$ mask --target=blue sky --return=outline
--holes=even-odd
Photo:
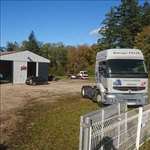
[[[19,43],[27,39],[28,35],[33,30],[38,40],[44,42],[62,42],[67,45],[91,44],[96,43],[98,37],[94,35],[96,29],[100,27],[101,23],[104,18],[106,14],[112,6],[115,6],[119,4],[119,0],[91,0],[85,1],[87,0],[67,1],[64,0],[60,1],[56,0],[54,1],[42,0],[37,0],[28,1],[30,0],[19,1],[1,0],[1,46],[5,46],[8,41],[14,42],[15,41]]]

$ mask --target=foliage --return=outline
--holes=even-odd
[[[145,2],[142,8],[143,9],[142,16],[142,22],[143,26],[147,26],[150,25],[150,3],[147,2],[149,1],[145,1]]]
[[[19,46],[17,42],[12,43],[14,42],[8,42],[6,46],[6,50],[9,51],[17,51],[19,48]]]
[[[5,47],[0,47],[0,52],[3,52],[7,49]]]
[[[34,31],[32,31],[29,36],[28,38],[29,39],[22,42],[21,50],[28,50],[37,54],[40,54],[40,44],[36,39],[35,34],[34,36]]]
[[[138,33],[138,34],[135,39],[135,47],[136,47],[142,50],[145,57],[146,62],[149,70],[150,72],[150,26],[148,26],[144,28],[142,32]]]
[[[21,150],[41,149],[50,150],[74,150],[78,149],[79,140],[79,126],[80,116],[88,112],[93,111],[99,108],[97,104],[90,101],[84,101],[80,96],[74,95],[69,96],[67,95],[63,95],[59,98],[57,98],[57,101],[49,103],[33,103],[31,102],[20,114],[22,117],[22,121],[18,122],[17,126],[17,130],[11,137],[8,143],[10,149]]]
[[[111,8],[111,9],[106,15],[106,17],[102,24],[103,24],[103,26],[99,32],[102,36],[102,38],[98,40],[98,43],[103,45],[106,48],[112,48],[116,47],[127,48],[132,48],[134,47],[134,43],[135,37],[137,34],[137,33],[141,32],[143,27],[146,25],[150,25],[150,4],[147,2],[145,2],[143,7],[139,5],[137,0],[121,0],[121,4],[119,6]]]
[[[110,13],[109,11],[106,15],[105,21],[104,19],[103,24],[104,25],[99,32],[102,36],[102,38],[98,40],[98,43],[102,45],[100,46],[103,46],[104,49],[111,48],[115,47],[116,45],[117,43],[118,45],[117,39],[118,41],[117,36],[119,35],[117,35],[119,31],[118,22],[119,21],[117,15],[117,9],[115,8],[111,8]]]
[[[94,71],[91,67],[91,66],[93,67],[94,62],[95,64],[95,60],[96,50],[98,49],[93,49],[96,47],[92,47],[85,45],[81,45],[77,47],[68,47],[68,66],[67,66],[69,74],[70,73],[77,73],[81,70],[88,70],[92,75],[94,72]]]
[[[64,75],[67,70],[66,65],[67,67],[67,52],[68,54],[67,49],[62,43],[53,44],[47,43],[45,44],[43,44],[41,48],[41,51],[44,53],[41,55],[47,58],[51,61],[50,66],[50,71],[49,71],[51,74]]]

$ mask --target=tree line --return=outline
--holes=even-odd
[[[148,68],[150,71],[150,5],[149,1],[145,0],[144,4],[142,5],[139,4],[138,0],[122,0],[119,6],[112,7],[108,13],[106,14],[105,18],[101,24],[101,27],[99,31],[100,37],[97,42],[97,43],[90,46],[86,45],[72,46],[67,46],[62,43],[42,43],[37,40],[33,31],[29,35],[28,39],[19,44],[16,42],[8,42],[6,48],[7,51],[18,51],[29,50],[44,57],[45,57],[51,61],[49,68],[49,74],[64,75],[72,73],[76,73],[81,70],[87,70],[91,75],[94,74],[95,58],[97,52],[105,49],[112,48],[137,48],[141,49],[145,57],[145,60]],[[3,50],[3,48],[0,49]]]
[[[8,42],[6,48],[7,51],[21,51],[28,50],[46,58],[50,60],[49,69],[49,74],[53,74],[62,76],[63,75],[78,73],[81,70],[86,70],[90,73],[88,74],[93,74],[94,72],[94,65],[97,46],[93,44],[93,46],[84,45],[74,46],[67,46],[60,42],[58,43],[43,43],[38,41],[35,35],[33,30],[28,37],[28,40],[23,41],[20,45],[16,42]]]

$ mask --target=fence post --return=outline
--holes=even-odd
[[[127,114],[128,109],[127,104],[126,102],[125,111],[125,133],[127,133],[127,122],[128,124],[127,117],[128,117]]]
[[[119,150],[120,138],[120,112],[121,114],[120,110],[121,112],[120,107],[120,103],[118,103],[118,118],[119,116],[118,121],[118,140],[117,147]]]
[[[125,111],[125,135],[124,140],[126,141],[127,140],[128,130],[128,115],[127,111],[128,109],[127,104],[126,102]],[[126,144],[125,148],[127,146]]]
[[[85,118],[85,125],[84,130],[84,134],[83,143],[84,141],[83,146],[83,150],[89,150],[89,137],[90,139],[89,134],[90,122],[90,118],[86,117],[88,118]]]
[[[104,133],[104,129],[103,131],[104,127],[104,110],[103,108],[101,112],[102,114],[102,118],[101,123],[102,121],[101,133],[102,133],[101,136],[101,141],[103,141]],[[103,150],[103,144],[101,147],[101,150]]]
[[[92,121],[90,119],[89,130],[89,150],[91,150],[91,146],[92,138]]]
[[[83,146],[83,116],[81,116],[80,119],[80,130],[79,143],[79,150],[82,150]]]
[[[140,140],[141,126],[142,122],[142,118],[143,108],[141,107],[139,107],[138,121],[137,131],[136,144],[136,150],[139,150]]]

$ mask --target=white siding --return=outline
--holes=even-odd
[[[25,81],[27,78],[27,62],[18,61],[18,62],[15,61],[13,65],[13,83],[25,83]],[[26,69],[25,70],[21,70],[22,65],[23,66],[25,67],[26,65]]]

